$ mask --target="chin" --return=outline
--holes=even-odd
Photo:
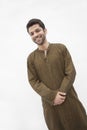
[[[43,42],[39,43],[37,42],[35,43],[38,45],[43,45],[45,43]]]

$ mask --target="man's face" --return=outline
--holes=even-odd
[[[28,31],[29,31],[29,33],[33,41],[34,42],[38,45],[43,45],[45,41],[46,37],[46,29],[42,30],[44,29],[40,27],[39,24],[35,24],[31,26]]]

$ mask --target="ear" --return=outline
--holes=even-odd
[[[46,35],[47,33],[47,29],[45,27],[44,31]]]

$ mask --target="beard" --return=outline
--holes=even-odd
[[[39,36],[38,36],[32,40],[38,45],[43,45],[46,39],[46,36],[45,35],[41,35]]]

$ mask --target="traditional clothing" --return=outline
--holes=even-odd
[[[44,114],[45,120],[49,130],[87,130],[87,119],[86,112],[84,108],[79,100],[75,91],[73,85],[75,78],[76,72],[70,54],[65,45],[61,44],[52,44],[50,43],[48,48],[47,51],[44,51],[37,49],[29,55],[27,60],[28,76],[29,81],[33,89],[41,96],[42,100]],[[66,99],[61,105],[57,105],[55,106],[54,107],[53,102],[58,91],[64,92],[67,94]]]

